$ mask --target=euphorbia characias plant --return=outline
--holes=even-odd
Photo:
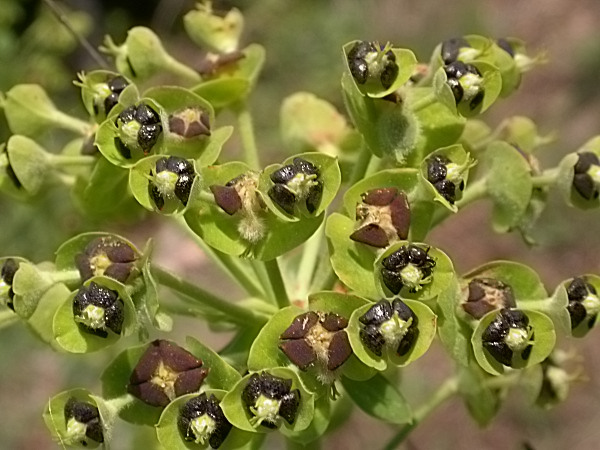
[[[2,107],[13,135],[0,148],[0,189],[18,200],[33,197],[50,184],[68,187],[83,216],[116,218],[125,211],[161,215],[185,228],[217,266],[246,292],[247,299],[235,303],[211,293],[211,286],[201,286],[161,267],[152,257],[153,241],[139,249],[125,237],[100,231],[74,236],[58,248],[54,261],[34,262],[15,255],[0,258],[1,326],[20,322],[63,358],[115,348],[117,356],[99,376],[103,384],[100,393],[73,386],[49,399],[43,417],[53,438],[63,446],[107,447],[120,439],[114,423],[120,419],[138,426],[155,426],[157,441],[165,448],[260,448],[271,433],[279,433],[292,444],[312,446],[348,416],[341,412],[350,403],[398,430],[387,448],[400,444],[426,415],[451,395],[462,396],[476,422],[483,425],[492,421],[509,389],[525,384],[534,403],[547,407],[565,399],[572,379],[559,346],[565,337],[585,338],[595,327],[600,309],[600,276],[573,273],[550,293],[531,267],[512,261],[492,261],[463,274],[455,270],[455,257],[427,242],[431,230],[472,202],[488,198],[493,204],[492,225],[499,233],[519,231],[527,241],[554,184],[562,191],[567,204],[586,210],[600,206],[600,136],[572,149],[555,168],[541,169],[534,152],[546,142],[530,119],[513,116],[491,131],[479,116],[503,98],[516,93],[523,75],[542,60],[528,54],[522,41],[471,35],[447,39],[436,47],[428,61],[419,61],[413,52],[390,42],[354,40],[340,48],[341,92],[348,119],[327,102],[303,91],[284,99],[281,114],[282,153],[268,166],[254,138],[248,103],[266,57],[262,46],[240,42],[244,18],[236,8],[222,15],[206,1],[184,17],[184,28],[192,42],[207,52],[202,63],[193,68],[170,55],[152,29],[133,27],[120,46],[108,36],[101,49],[114,63],[113,68],[79,73],[76,81],[88,117],[74,117],[58,109],[40,85],[16,85],[2,96]],[[456,377],[449,379],[422,405],[407,403],[397,374],[426,353],[434,339],[439,339],[456,366]],[[171,333],[175,314],[189,316],[234,333],[230,343],[218,352],[203,344],[201,335],[181,340],[149,337],[157,331]],[[222,149],[236,132],[244,152],[241,160],[232,160]],[[50,129],[70,137],[63,149],[54,149],[44,133]],[[236,126],[222,125],[221,118],[227,110],[239,118]]]

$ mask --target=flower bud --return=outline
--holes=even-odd
[[[270,178],[274,185],[269,189],[268,194],[272,201],[290,215],[294,215],[296,209],[296,205],[302,205],[310,215],[317,210],[320,203],[323,191],[323,183],[319,178],[319,169],[311,163],[301,158],[297,157],[293,159],[293,164],[287,165],[271,173]]]
[[[351,240],[379,248],[384,248],[398,239],[402,240],[407,238],[410,225],[410,209],[406,193],[395,188],[381,188],[370,190],[362,194],[362,202],[356,205],[356,219],[359,223],[359,228],[350,235]]]
[[[281,423],[283,419],[291,425],[294,423],[300,405],[301,397],[299,389],[292,390],[292,379],[286,379],[274,376],[266,372],[252,374],[247,384],[242,393],[242,398],[243,402],[252,416],[250,420],[251,424],[256,427],[260,425],[273,429],[278,427]]]
[[[88,402],[80,401],[71,396],[65,405],[64,410],[64,416],[66,424],[66,430],[65,441],[69,444],[80,444],[84,447],[93,444],[87,440],[90,439],[96,443],[104,443],[104,437],[103,427],[98,408],[94,405]]]
[[[409,244],[401,247],[396,251],[382,260],[381,276],[384,284],[393,294],[397,295],[404,287],[408,288],[411,292],[416,292],[420,290],[424,284],[431,282],[431,276],[432,270],[436,263],[434,259],[427,254],[429,249],[425,250],[413,244]]]
[[[160,339],[152,342],[139,360],[130,377],[127,391],[142,401],[152,406],[164,407],[175,398],[182,395],[198,391],[203,381],[208,374],[209,369],[202,367],[202,361],[187,351],[173,343]]]
[[[244,23],[243,16],[237,8],[233,8],[224,15],[217,14],[212,7],[211,2],[197,3],[197,10],[190,11],[184,17],[184,26],[187,34],[198,46],[203,47],[207,46],[212,50],[221,53],[226,53],[231,52],[237,49],[239,44],[239,39],[242,32]]]
[[[218,449],[227,437],[232,428],[232,426],[225,416],[219,404],[219,400],[212,394],[208,398],[205,392],[189,400],[181,407],[178,418],[177,423],[179,431],[184,440],[198,444],[203,445],[209,444],[211,448]]]
[[[106,288],[95,283],[91,282],[89,286],[85,286],[79,289],[73,300],[72,310],[75,320],[78,324],[79,328],[87,332],[103,338],[108,337],[108,329],[118,335],[121,334],[124,318],[125,311],[123,302],[119,297],[117,292]]]

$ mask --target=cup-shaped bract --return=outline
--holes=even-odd
[[[568,204],[583,209],[597,208],[600,204],[599,194],[600,190],[600,136],[595,136],[589,140],[578,149],[576,153],[567,154],[559,164],[559,172],[557,184]]]
[[[505,308],[498,311],[494,310],[485,315],[478,323],[471,340],[475,357],[480,366],[487,372],[494,375],[500,375],[506,372],[506,368],[521,369],[538,364],[548,357],[554,348],[556,338],[554,326],[550,318],[544,314],[536,311],[512,308]]]
[[[62,349],[72,353],[86,353],[93,352],[114,344],[122,337],[132,334],[138,327],[138,319],[136,309],[131,298],[123,284],[111,278],[104,276],[94,276],[86,281],[78,290],[74,291],[56,311],[53,320],[53,331],[55,339]]]
[[[370,303],[355,310],[350,318],[348,328],[349,340],[355,354],[363,363],[380,371],[386,370],[388,363],[399,366],[404,366],[417,359],[424,354],[429,347],[436,333],[436,315],[424,304],[418,301],[395,298],[391,300],[383,299],[375,303]]]
[[[225,13],[213,9],[210,1],[196,4],[196,9],[189,12],[185,15],[183,20],[185,31],[195,44],[201,47],[207,47],[212,51],[220,53],[229,53],[238,49],[239,39],[243,30],[244,20],[243,16],[239,9],[233,8]]]
[[[363,95],[376,98],[381,98],[393,93],[409,80],[415,69],[417,62],[415,55],[408,49],[395,48],[389,43],[383,45],[377,42],[361,41],[351,41],[343,46],[343,55],[346,69],[351,76],[353,81]]]
[[[119,102],[120,95],[131,83],[127,78],[115,72],[104,70],[96,70],[88,73],[83,72],[78,75],[79,81],[75,83],[81,87],[81,95],[84,106],[89,114],[97,124],[105,120],[110,112]]]
[[[161,107],[153,100],[149,98],[144,98],[139,101],[122,109],[120,106],[113,109],[114,113],[100,125],[96,134],[95,144],[106,159],[115,165],[126,168],[133,166],[137,161],[151,153],[157,153],[162,147],[165,114]]]
[[[198,175],[194,166],[194,162],[177,156],[164,156],[154,155],[140,160],[129,172],[129,184],[134,195],[138,202],[147,209],[157,211],[163,214],[174,214],[184,212],[200,191]]]
[[[314,396],[306,390],[297,374],[292,369],[281,367],[277,367],[262,371],[250,373],[240,380],[227,394],[220,403],[226,417],[234,426],[242,430],[262,433],[279,428],[284,428],[292,432],[302,431],[310,425],[314,414]]]
[[[457,209],[454,203],[461,198],[468,180],[469,169],[475,165],[475,161],[470,156],[461,145],[453,145],[453,146],[442,148],[435,151],[426,158],[421,165],[421,177],[426,180],[428,189],[433,191],[434,199],[439,202],[452,211],[456,213]]]
[[[434,299],[447,288],[450,282],[455,276],[452,262],[441,250],[422,243],[412,243],[405,241],[401,241],[392,245],[382,253],[378,257],[374,264],[374,276],[376,285],[381,296],[400,295],[404,298],[412,298],[425,301]]]
[[[570,318],[570,323],[571,333],[576,337],[583,337],[597,324],[597,317],[600,312],[600,299],[597,292],[600,288],[600,278],[595,275],[584,275],[567,281],[561,285],[566,292],[568,303],[566,307]]]
[[[92,395],[85,389],[72,389],[60,393],[50,398],[43,414],[43,419],[51,434],[53,439],[69,447],[76,447],[95,448],[107,442],[109,433],[107,429],[111,420],[109,410],[102,399]]]

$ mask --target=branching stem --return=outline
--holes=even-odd
[[[235,109],[237,114],[238,126],[244,152],[246,162],[250,167],[252,169],[256,170],[260,169],[260,161],[258,151],[256,144],[253,121],[250,111],[246,102],[241,102],[237,104]]]
[[[277,259],[272,260],[264,262],[275,296],[277,304],[280,308],[283,308],[290,305],[289,299],[279,265]]]

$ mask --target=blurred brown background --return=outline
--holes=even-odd
[[[267,49],[267,63],[253,99],[259,147],[268,154],[278,151],[278,112],[281,99],[298,90],[310,91],[340,106],[341,44],[353,39],[385,40],[413,49],[421,60],[427,61],[435,44],[450,37],[475,33],[496,37],[513,36],[525,40],[531,52],[546,50],[551,62],[526,75],[518,93],[496,105],[484,118],[493,126],[505,117],[518,114],[533,117],[543,135],[556,129],[559,139],[539,154],[543,168],[552,166],[600,130],[600,3],[596,0],[531,0],[523,2],[461,0],[452,2],[389,0],[368,2],[356,0],[250,1],[215,2],[216,7],[238,6],[246,16],[245,41],[262,43]],[[580,349],[590,382],[576,384],[567,403],[549,412],[531,408],[515,396],[510,397],[492,426],[482,431],[473,423],[459,399],[447,403],[415,430],[406,449],[523,449],[525,441],[534,449],[596,449],[600,440],[600,355],[596,349],[597,330],[584,342],[562,342],[563,347]],[[471,206],[436,230],[430,240],[452,256],[460,272],[492,259],[514,259],[534,266],[550,291],[563,279],[587,272],[599,273],[600,232],[598,211],[583,212],[566,207],[556,191],[550,194],[550,203],[535,234],[542,246],[530,250],[517,235],[496,235],[490,230],[488,205]],[[83,356],[54,355],[19,325],[0,331],[0,410],[3,416],[0,431],[0,448],[31,450],[55,448],[40,418],[47,397],[70,387],[83,386],[99,393],[98,374],[118,350]],[[0,197],[0,255],[19,254],[36,260],[51,259],[53,250],[66,238],[92,225],[83,222],[62,193],[52,192],[26,206]],[[193,0],[127,1],[73,0],[70,5],[93,15],[88,30],[91,42],[98,46],[105,31],[114,35],[116,42],[122,42],[127,27],[137,24],[153,25],[168,47],[182,60],[195,58],[198,50],[182,35],[181,14],[193,7]],[[158,216],[138,225],[100,223],[93,226],[116,230],[141,245],[149,236],[155,236],[158,260],[221,293],[231,295],[231,287],[213,282],[215,275],[195,246]],[[71,84],[75,72],[90,64],[89,58],[74,45],[57,56],[48,73],[5,73],[0,79],[0,90],[6,91],[14,83],[30,81],[46,83],[57,68],[72,76],[54,84],[52,95],[56,102],[82,114],[77,91]],[[379,449],[398,429],[377,422],[355,410],[350,423],[326,438],[322,448]],[[404,394],[411,400],[423,398],[453,370],[439,343],[435,345],[421,360],[405,370]],[[38,1],[3,0],[0,4],[0,20],[15,6],[25,14],[16,22],[6,22],[0,38],[0,62],[9,54],[5,36],[22,41],[41,7]],[[151,448],[147,441],[152,429],[136,435],[124,424],[116,432],[115,449]],[[218,348],[223,337],[211,335],[203,326],[181,320],[176,322],[179,336],[191,333]],[[275,437],[267,441],[270,448],[281,448],[284,442]],[[32,54],[32,67],[40,57]]]

